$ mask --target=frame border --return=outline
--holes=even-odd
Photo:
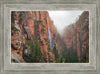
[[[5,8],[2,6],[6,4],[6,2],[9,4],[10,1],[7,2],[7,1],[0,1],[1,3],[1,26],[0,24],[1,28],[0,30],[1,30],[0,34],[1,34],[0,38],[1,40],[0,44],[1,42],[0,46],[1,44],[0,53],[1,51],[0,57],[0,61],[2,61],[0,64],[1,68],[0,69],[2,72],[2,73],[9,72],[9,73],[10,74],[10,72],[11,72],[13,71],[11,71],[4,70],[4,64],[3,60],[5,59],[3,59],[4,57],[2,52],[5,50],[3,50],[4,48],[3,49],[4,45],[3,46],[4,42],[4,36],[3,38],[4,34],[4,28],[5,28],[3,24],[4,24],[4,20],[3,22],[4,18],[2,14],[4,13],[3,9],[4,10],[3,8]],[[54,74],[59,72],[66,73],[74,73],[75,71],[76,74],[81,72],[82,74],[82,72],[85,73],[85,72],[90,73],[91,71],[91,73],[95,73],[99,74],[99,71],[98,70],[100,69],[100,65],[99,58],[100,50],[95,51],[97,52],[97,56],[96,54],[97,58],[96,56],[97,60],[97,65],[96,63],[97,66],[95,71],[92,71],[94,70],[87,72],[89,71],[84,71],[86,72],[80,70],[76,71],[71,70],[73,71],[58,70],[56,71],[57,70],[51,71],[53,70],[45,71],[40,71],[42,70],[38,71],[35,71],[35,70],[31,72],[37,72],[41,73],[39,72],[44,73],[45,72],[54,73]],[[100,34],[98,33],[100,30],[99,29],[100,25],[99,24],[100,22],[97,20],[100,19],[100,16],[98,15],[99,13],[99,7],[98,7],[100,4],[99,3],[100,1],[96,1],[96,8],[97,12],[96,19],[96,48],[98,49],[100,46],[99,47],[100,43],[100,37],[99,39]],[[60,2],[64,4],[63,2],[65,2],[66,5],[67,3],[66,2],[70,3],[71,4],[78,2],[76,1],[77,2],[72,1],[74,2],[68,1],[60,1],[60,0],[56,3],[56,2],[49,1],[45,4],[53,3],[56,4],[60,4],[58,3]],[[16,70],[14,72],[13,70],[14,74],[15,72],[17,73],[24,73],[24,71],[18,71],[16,72]],[[85,4],[83,3],[85,3],[85,0],[82,2],[79,0],[78,4],[79,3]],[[19,1],[18,3],[17,0],[15,3],[16,5],[16,2],[19,4],[22,4],[20,2],[22,1],[20,0]],[[37,3],[36,4],[40,2],[36,1],[33,1],[33,3]],[[89,0],[89,4],[91,4],[92,0],[90,2]],[[44,3],[46,2],[42,2],[42,0],[40,4]],[[88,3],[88,2],[87,0],[86,3]],[[29,72],[30,74],[30,71],[26,71]],[[12,2],[11,2],[11,3],[15,4]]]

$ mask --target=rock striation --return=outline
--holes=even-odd
[[[55,28],[53,24],[53,21],[50,19],[49,14],[47,11],[13,11],[12,14],[12,24],[20,31],[14,31],[12,30],[11,40],[12,46],[12,51],[18,52],[20,56],[21,55],[22,56],[24,50],[25,40],[32,40],[33,37],[35,41],[36,40],[37,40],[40,46],[41,52],[43,57],[45,57],[48,63],[49,57],[53,63],[55,61],[55,57],[53,53],[49,51],[48,50],[48,28],[50,28],[50,33],[52,38],[53,38],[54,32],[54,28]]]

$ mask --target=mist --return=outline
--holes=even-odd
[[[54,24],[57,29],[57,30],[61,35],[63,32],[64,28],[71,24],[76,22],[81,14],[82,14],[83,11],[49,11],[48,10],[49,14],[50,17],[52,21],[53,19]]]

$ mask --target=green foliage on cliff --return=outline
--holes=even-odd
[[[41,29],[41,33],[42,32],[45,30]]]
[[[56,48],[56,46],[54,46],[53,51],[54,55],[55,53],[55,58],[58,58],[58,52]]]
[[[43,25],[41,26],[45,27],[42,20],[35,20],[35,23],[37,23],[37,25]]]
[[[11,26],[11,30],[15,31],[19,31],[12,23]]]
[[[11,13],[11,23],[14,23],[13,11]]]
[[[22,11],[21,11],[19,16],[20,18],[19,22],[23,22],[24,20],[24,13],[26,12]]]
[[[82,57],[80,62],[84,63],[85,62],[89,62],[89,47],[90,46],[86,45],[86,49],[85,49]]]
[[[44,21],[40,20],[35,20],[35,23],[42,23]]]
[[[29,56],[25,56],[25,54],[23,57],[28,59],[25,59],[26,62],[30,62],[30,63],[35,62],[39,63],[37,62],[46,62],[46,60],[43,56],[42,58],[42,55],[39,45],[37,41],[35,42],[32,41],[34,40],[30,41],[26,41],[26,46],[27,44],[30,49],[30,51]]]
[[[20,17],[20,22],[21,22],[25,19],[23,17]]]
[[[56,48],[56,44],[53,49],[53,52],[55,55],[56,64],[57,63],[61,62],[59,61],[59,57],[58,50]]]
[[[78,62],[78,58],[76,50],[75,49],[74,51],[72,47],[68,49],[64,51],[63,51],[62,55],[63,53],[63,55],[61,59],[61,62],[70,63],[77,63]]]

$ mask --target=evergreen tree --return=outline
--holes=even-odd
[[[56,44],[53,49],[53,52],[55,55],[56,64],[57,63],[61,62],[59,60],[58,50],[56,48]]]
[[[26,57],[27,58],[26,62],[46,62],[45,58],[43,57],[42,56],[42,55],[39,45],[37,41],[36,42],[30,41],[26,41],[26,46],[27,44],[30,49],[30,51],[29,56],[24,56],[24,59]]]
[[[75,63],[78,62],[78,58],[76,50],[73,51],[72,47],[68,49],[63,51],[63,55],[61,59],[61,62],[71,63]]]

